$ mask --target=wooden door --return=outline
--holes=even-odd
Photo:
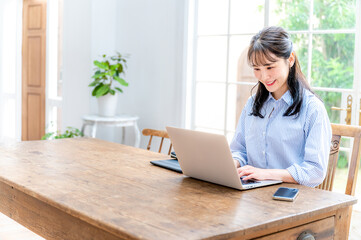
[[[22,61],[22,140],[39,140],[45,133],[45,97],[46,45],[46,0],[24,0],[23,5],[23,38]]]

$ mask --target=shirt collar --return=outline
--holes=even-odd
[[[289,90],[287,90],[283,96],[279,100],[283,100],[286,104],[290,106],[291,104],[292,106],[293,100]],[[269,95],[266,101],[267,102],[271,100],[271,99],[276,102],[277,101],[278,101],[277,99],[276,101],[270,92]]]

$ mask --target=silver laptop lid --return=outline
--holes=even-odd
[[[179,163],[184,174],[191,177],[214,183],[238,189],[242,189],[242,185],[239,178],[231,153],[228,143],[225,136],[221,135],[170,127],[166,127],[166,128],[171,140],[178,159]]]

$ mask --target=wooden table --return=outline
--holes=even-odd
[[[148,161],[167,157],[165,155],[114,143],[87,138],[24,142],[0,147],[0,211],[36,233],[48,239],[197,239],[205,238],[220,239],[230,238],[247,239],[267,236],[259,239],[296,239],[299,234],[307,230],[314,232],[318,239],[346,239],[346,222],[349,209],[358,200],[350,196],[297,185],[285,184],[244,191],[239,191],[186,177],[177,173],[151,165]],[[297,187],[301,191],[295,202],[284,202],[272,200],[272,195],[279,186]]]

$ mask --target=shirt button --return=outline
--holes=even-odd
[[[263,136],[265,136],[266,132],[263,132]]]
[[[262,151],[262,154],[265,155],[265,151]]]

